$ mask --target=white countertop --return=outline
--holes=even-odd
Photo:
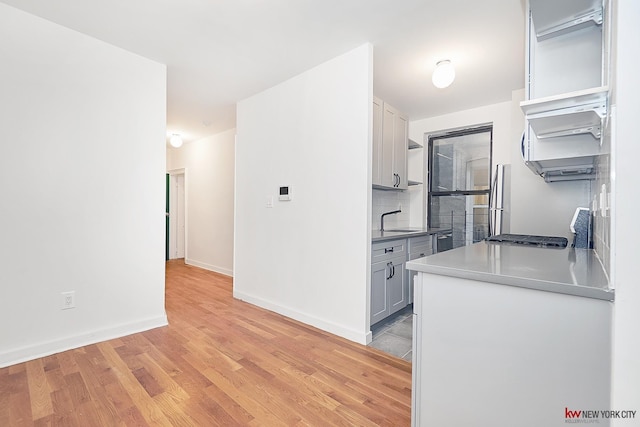
[[[415,271],[520,287],[565,294],[614,301],[614,291],[608,287],[608,280],[594,251],[589,249],[576,249],[568,247],[564,249],[535,247],[484,242],[466,246],[407,262],[406,268]]]

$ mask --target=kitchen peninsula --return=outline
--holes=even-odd
[[[588,249],[555,249],[492,243],[486,241],[408,262],[407,269],[417,272],[414,300],[413,383],[413,425],[482,425],[559,426],[565,423],[565,409],[597,409],[610,407],[611,332],[613,292],[594,252]]]

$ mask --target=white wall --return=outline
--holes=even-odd
[[[234,296],[363,344],[369,339],[368,279],[369,273],[370,241],[372,73],[372,47],[366,44],[303,73],[283,83],[239,103],[237,116]],[[292,185],[293,201],[278,201],[279,186]],[[273,198],[273,208],[265,207],[269,198]]]
[[[411,121],[409,125],[409,137],[425,147],[420,150],[412,150],[422,154],[422,162],[411,162],[409,167],[412,177],[419,176],[423,182],[424,192],[416,191],[411,191],[411,226],[422,226],[425,219],[425,198],[427,189],[426,170],[416,171],[427,162],[428,143],[424,137],[432,134],[457,129],[472,127],[484,124],[493,123],[493,155],[492,160],[493,164],[511,164],[511,157],[510,148],[513,141],[512,132],[511,102],[502,102],[468,110],[419,120]]]
[[[235,128],[185,145],[177,149],[171,147],[167,151],[167,171],[185,168],[186,188],[185,195],[186,209],[186,263],[231,276],[233,275],[234,167]]]
[[[637,126],[640,109],[638,102],[640,91],[637,81],[640,71],[640,60],[638,56],[638,40],[640,40],[640,3],[634,0],[617,0],[618,10],[617,16],[618,34],[616,78],[617,82],[617,120],[613,169],[614,183],[613,235],[612,246],[613,280],[616,290],[614,310],[613,395],[612,410],[637,410],[635,421],[620,420],[613,423],[617,426],[640,426],[640,341],[638,340],[640,323],[640,268],[638,261],[637,248],[640,235],[637,210],[638,202],[638,160],[640,156],[640,149],[637,136]]]
[[[7,6],[0,3],[0,128],[2,132],[2,153],[0,157],[0,287],[0,367],[90,343],[167,324],[164,306],[164,206],[166,71],[164,66]],[[75,291],[76,308],[63,311],[61,292]]]

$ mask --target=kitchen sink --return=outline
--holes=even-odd
[[[420,230],[414,229],[386,229],[382,232],[406,232],[404,233],[411,232],[420,232]]]

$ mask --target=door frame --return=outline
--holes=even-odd
[[[171,169],[167,173],[169,176],[169,200],[171,200],[171,188],[175,185],[176,176],[182,175],[184,178],[184,236],[184,255],[185,263],[188,258],[188,194],[187,187],[188,189],[187,168]],[[177,243],[176,239],[171,237],[175,235],[175,225],[172,220],[172,216],[175,216],[175,210],[176,208],[173,204],[169,203],[169,233],[168,237],[169,245],[169,259],[174,259],[171,254],[175,254]]]

